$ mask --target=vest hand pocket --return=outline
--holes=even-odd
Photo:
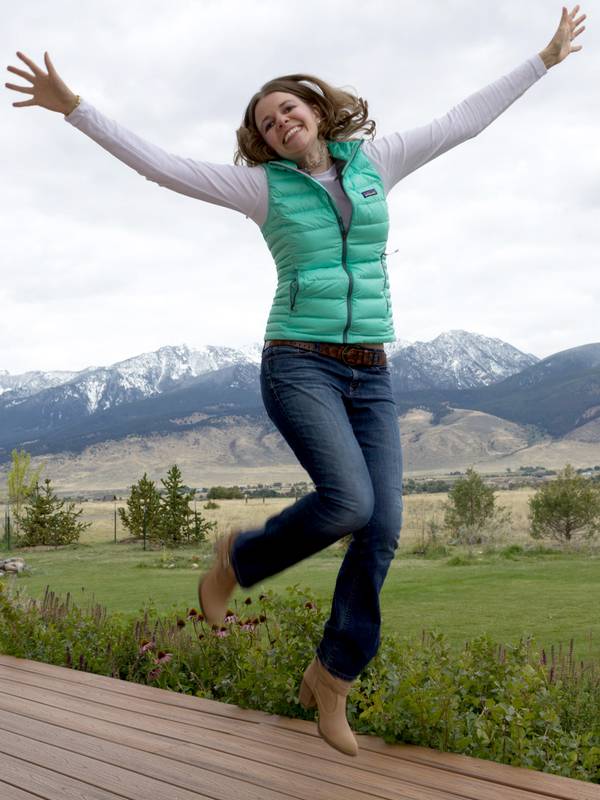
[[[386,301],[386,310],[389,311],[390,302],[389,301],[389,278],[387,268],[386,254],[383,252],[380,257],[384,280],[383,289],[383,294]]]
[[[299,286],[298,276],[296,272],[290,283],[289,291],[290,293],[290,310],[293,311],[295,307]]]

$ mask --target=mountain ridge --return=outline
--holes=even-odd
[[[93,444],[135,436],[173,435],[206,427],[206,418],[224,421],[233,416],[257,420],[264,412],[260,391],[260,342],[244,349],[209,347],[195,351],[186,346],[168,347],[116,363],[113,368],[89,368],[63,384],[47,388],[23,398],[0,397],[0,460],[7,460],[13,447],[25,447],[33,454],[79,452]],[[590,344],[539,359],[498,340],[459,330],[444,332],[430,342],[399,342],[387,347],[393,388],[400,415],[415,407],[430,410],[434,427],[455,408],[476,411],[524,426],[524,439],[534,442],[546,435],[557,437],[595,421],[600,401],[594,394],[600,383],[600,345]],[[589,441],[594,441],[594,425],[588,428]]]

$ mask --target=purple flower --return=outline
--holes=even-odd
[[[142,640],[141,645],[139,650],[139,654],[142,655],[154,648],[156,642],[152,641]]]
[[[237,620],[235,613],[231,612],[232,613],[227,612],[229,613],[225,616],[225,622],[230,623],[235,623]]]
[[[172,653],[168,653],[163,651],[159,651],[154,663],[161,664],[167,663],[172,660]]]
[[[248,631],[254,631],[255,627],[256,627],[251,620],[248,620],[241,625],[241,630]]]
[[[224,627],[219,628],[221,629],[215,630],[215,635],[221,638],[223,638],[229,635],[229,631]]]
[[[162,667],[157,667],[149,672],[148,675],[148,680],[152,681],[157,679],[160,675],[162,671]]]

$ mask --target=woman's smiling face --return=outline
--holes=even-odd
[[[255,124],[267,144],[282,158],[296,161],[300,161],[314,146],[318,138],[318,112],[298,97],[290,93],[276,91],[269,94],[259,100],[255,108]]]

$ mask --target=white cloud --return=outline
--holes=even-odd
[[[19,48],[41,65],[47,48],[65,82],[106,114],[171,152],[212,161],[231,162],[236,130],[249,97],[269,78],[290,72],[312,72],[336,84],[351,86],[368,100],[380,134],[423,124],[543,48],[556,28],[561,8],[549,0],[530,0],[526,13],[518,0],[448,0],[350,2],[211,2],[104,1],[30,0],[4,14],[0,45],[5,64],[24,66],[14,54]],[[275,270],[256,225],[237,214],[178,195],[146,182],[56,115],[39,108],[14,109],[10,103],[25,98],[5,88],[0,109],[0,144],[4,158],[0,208],[1,259],[0,370],[75,369],[114,361],[170,343],[238,345],[261,338],[275,287]],[[594,82],[600,66],[597,31],[592,22],[581,39],[585,49],[551,71],[481,135],[408,177],[390,196],[392,226],[388,249],[401,251],[389,259],[397,336],[422,341],[446,329],[460,328],[496,336],[539,356],[598,339],[600,155],[597,145],[600,105]],[[7,71],[4,82],[20,82]]]

